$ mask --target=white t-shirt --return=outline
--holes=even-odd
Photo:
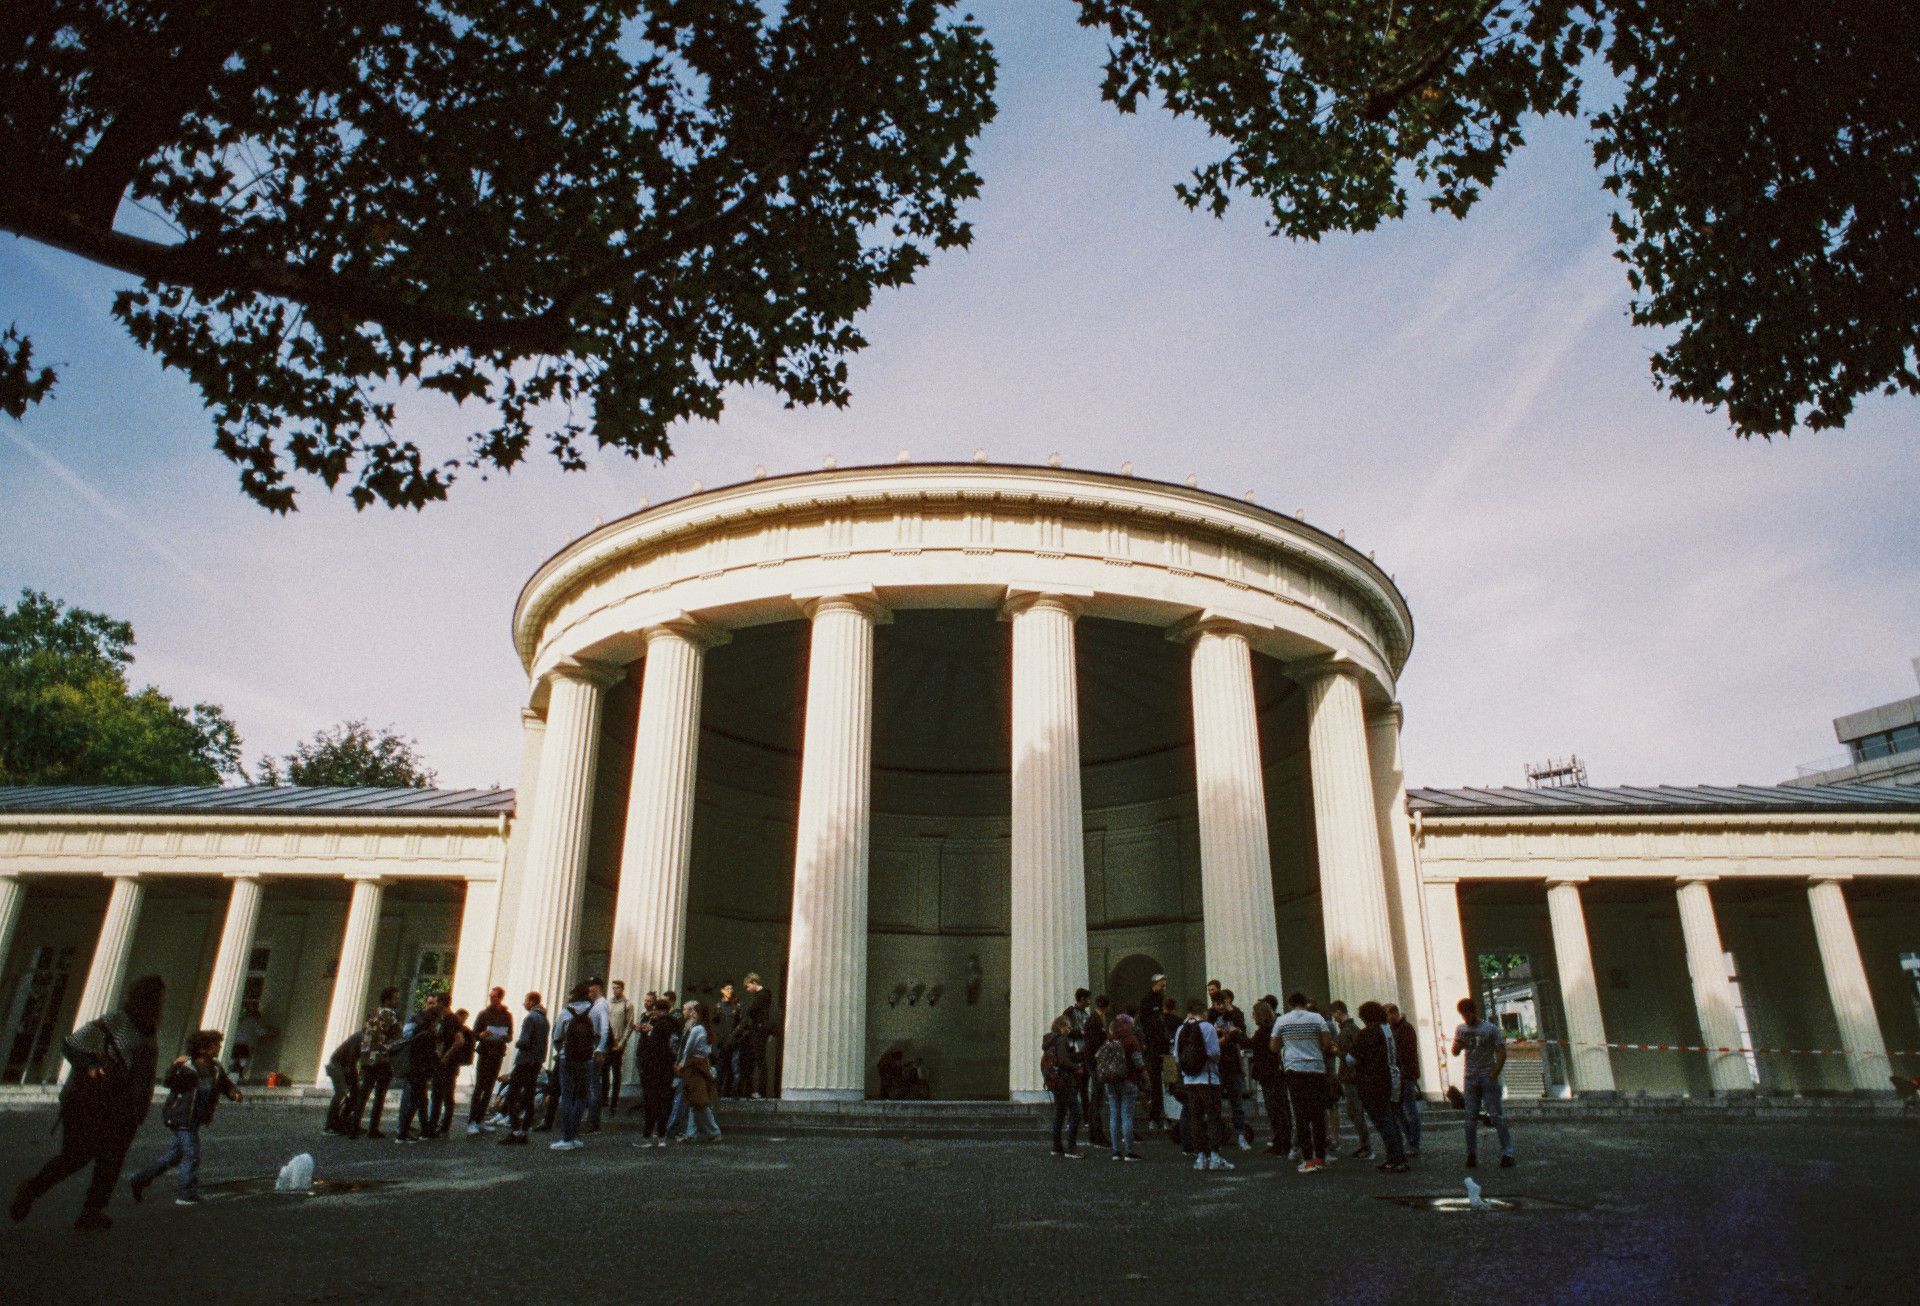
[[[1281,1062],[1283,1071],[1307,1073],[1325,1073],[1326,1062],[1320,1039],[1323,1034],[1332,1035],[1332,1028],[1323,1017],[1304,1008],[1296,1008],[1279,1017],[1273,1026],[1273,1035],[1282,1041]]]

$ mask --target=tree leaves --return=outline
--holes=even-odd
[[[398,734],[390,727],[375,731],[363,720],[353,720],[318,732],[281,759],[263,756],[258,765],[259,780],[262,784],[399,788],[431,788],[438,778],[418,754],[418,741]]]

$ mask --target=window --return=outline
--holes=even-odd
[[[1907,982],[1907,990],[1915,1010],[1916,1018],[1920,1020],[1920,950],[1909,950],[1899,953],[1899,964]]]
[[[1897,728],[1890,732],[1891,748],[1894,753],[1902,753],[1920,749],[1920,724],[1910,724]]]
[[[242,993],[242,1011],[256,1010],[264,995],[268,972],[270,968],[272,951],[270,945],[256,945],[250,950]]]
[[[431,994],[450,992],[456,956],[455,948],[449,944],[439,944],[421,948],[419,952],[411,986],[408,992],[410,1010],[417,1010]]]

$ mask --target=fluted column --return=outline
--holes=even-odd
[[[688,618],[648,628],[628,809],[614,912],[609,978],[625,980],[633,993],[684,988],[681,984],[705,648],[726,638],[725,634]]]
[[[1355,1010],[1361,1001],[1391,999],[1399,993],[1387,908],[1383,865],[1361,692],[1357,673],[1343,665],[1317,669],[1306,678],[1310,765],[1330,994]]]
[[[464,883],[463,901],[455,964],[450,989],[453,1006],[476,1013],[484,1008],[493,979],[493,944],[499,907],[500,885],[498,879],[467,879]]]
[[[97,1018],[113,1009],[121,995],[143,899],[143,884],[136,876],[113,876],[111,893],[74,1020],[75,1027]]]
[[[516,911],[517,920],[510,994],[539,990],[552,1010],[558,1010],[575,967],[585,882],[604,691],[623,674],[616,668],[566,663],[550,672],[551,688],[533,812]]]
[[[1889,1091],[1889,1064],[1886,1047],[1858,947],[1842,882],[1836,878],[1817,878],[1810,883],[1808,891],[1810,909],[1828,991],[1831,998],[1850,1076],[1856,1091],[1882,1094]]]
[[[1742,1042],[1734,1012],[1734,1000],[1708,881],[1703,879],[1680,880],[1677,898],[1688,966],[1704,1046],[1715,1049],[1738,1049]],[[1742,1051],[1707,1052],[1712,1086],[1715,1092],[1745,1092],[1755,1087]]]
[[[334,980],[327,1022],[319,1056],[315,1083],[323,1085],[329,1082],[325,1072],[326,1059],[337,1046],[362,1027],[367,1013],[367,993],[372,959],[386,880],[361,876],[351,880],[351,895]]]
[[[1568,1040],[1572,1045],[1570,1060],[1574,1089],[1582,1094],[1614,1093],[1615,1085],[1591,953],[1578,881],[1548,880],[1547,896],[1562,1005],[1565,1014]]]
[[[1203,936],[1206,972],[1247,997],[1283,993],[1251,653],[1245,629],[1227,621],[1204,620],[1176,633],[1191,641],[1190,675],[1195,737],[1196,790],[1202,871]]]
[[[522,750],[515,783],[515,812],[511,823],[499,892],[494,936],[491,944],[494,981],[509,988],[514,981],[514,946],[517,933],[517,908],[524,879],[527,845],[532,829],[531,815],[537,801],[538,774],[546,729],[545,716],[529,708],[522,709]],[[517,1011],[524,992],[508,994],[510,1007]]]
[[[1438,1093],[1461,1082],[1459,1062],[1450,1056],[1451,1032],[1457,1023],[1457,1003],[1474,995],[1473,977],[1468,964],[1456,881],[1425,881],[1423,892],[1436,1018],[1440,1026],[1431,1049],[1424,1049],[1427,1066],[1436,1066],[1440,1074],[1431,1091]]]
[[[262,885],[259,876],[235,876],[230,879],[229,901],[200,1021],[200,1028],[220,1031],[232,1043],[232,1031],[238,1019],[247,967],[260,912]]]
[[[782,1066],[783,1098],[857,1100],[864,1097],[874,628],[885,613],[871,594],[797,595],[812,623],[799,803]]]
[[[1039,1101],[1047,1097],[1038,1068],[1040,1041],[1052,1019],[1072,1003],[1076,988],[1087,985],[1089,969],[1077,686],[1075,623],[1084,596],[1055,593],[1012,593],[1003,611],[1012,628],[1011,888],[1009,1094],[1014,1101]]]
[[[1368,717],[1368,748],[1392,942],[1400,984],[1398,1001],[1406,1017],[1414,1022],[1419,1035],[1424,1068],[1438,1065],[1436,1053],[1444,1057],[1443,1040],[1448,1037],[1447,1011],[1436,1007],[1422,890],[1407,803],[1401,745],[1403,710],[1397,702]],[[1423,1073],[1423,1089],[1433,1086],[1435,1079]]]
[[[0,876],[0,974],[4,974],[10,953],[12,939],[21,913],[26,889],[17,876]]]

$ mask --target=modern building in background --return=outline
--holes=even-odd
[[[1846,754],[1799,767],[1795,778],[1784,783],[1792,785],[1827,785],[1865,782],[1911,785],[1920,785],[1920,694],[1833,719],[1836,737],[1846,748]],[[1916,680],[1920,680],[1920,656],[1912,660]]]
[[[546,561],[522,590],[511,626],[527,679],[518,792],[115,788],[0,791],[0,1045],[7,1081],[43,1084],[59,1072],[58,1035],[114,1004],[129,977],[153,970],[168,979],[168,1047],[197,1027],[232,1028],[249,999],[272,1031],[254,1064],[309,1084],[387,984],[478,1010],[490,984],[549,996],[591,973],[704,999],[755,970],[776,993],[780,1093],[791,1099],[856,1099],[876,1091],[878,1059],[900,1049],[922,1064],[937,1097],[1026,1100],[1040,1093],[1038,1039],[1082,984],[1131,1009],[1160,972],[1182,998],[1219,977],[1247,1009],[1264,993],[1397,1001],[1418,1023],[1429,1094],[1458,1075],[1445,1050],[1456,1001],[1470,994],[1534,1042],[1514,1049],[1514,1091],[1691,1093],[1887,1091],[1890,1067],[1920,1072],[1920,786],[1407,789],[1401,770],[1399,678],[1414,645],[1412,613],[1385,569],[1342,537],[1243,501],[1119,474],[974,464],[858,468],[765,479],[691,495],[591,530]]]

